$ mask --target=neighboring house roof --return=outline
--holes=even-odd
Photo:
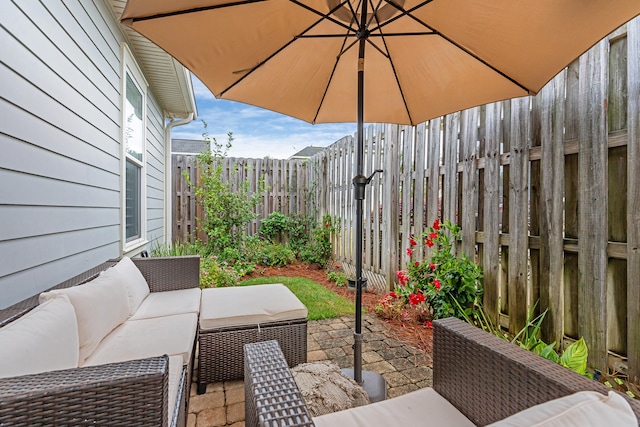
[[[174,154],[198,154],[209,148],[210,146],[209,142],[201,140],[174,139],[172,138],[171,147],[171,152]]]
[[[320,147],[308,146],[291,156],[289,159],[304,159],[309,158],[318,153],[324,150],[324,147]]]
[[[193,112],[193,119],[198,115],[191,80],[191,73],[171,56],[144,37],[128,27],[121,26],[131,49],[144,73],[154,93],[164,109],[166,114],[170,118],[186,118]],[[118,21],[126,4],[126,0],[106,0]]]

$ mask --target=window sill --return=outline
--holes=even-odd
[[[125,243],[125,244],[122,250],[124,256],[134,256],[141,252],[141,249],[145,247],[149,242],[147,239],[139,239],[134,241]]]

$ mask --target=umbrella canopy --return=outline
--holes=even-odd
[[[363,384],[361,367],[362,217],[364,190],[370,179],[363,175],[363,121],[414,124],[455,111],[481,104],[535,93],[558,72],[608,33],[640,13],[640,2],[635,0],[247,0],[129,0],[121,20],[164,49],[200,78],[216,97],[243,102],[286,114],[312,123],[357,121],[356,175],[354,179],[356,207],[356,310],[353,378]],[[382,379],[383,398],[387,394]]]
[[[476,105],[535,93],[566,65],[607,34],[640,12],[638,0],[392,0],[368,0],[367,33],[364,90],[366,97],[363,121],[412,124]],[[259,106],[313,123],[334,122],[356,122],[358,47],[362,1],[320,0],[129,0],[122,16],[123,22],[153,41],[193,72],[217,97]]]

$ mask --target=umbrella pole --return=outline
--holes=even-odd
[[[354,196],[356,203],[356,231],[355,235],[356,277],[355,325],[354,340],[354,367],[353,372],[347,369],[345,373],[353,379],[364,388],[372,402],[380,401],[386,399],[386,382],[382,376],[374,372],[362,371],[362,301],[363,215],[363,203],[365,196],[365,188],[372,178],[374,173],[368,179],[364,174],[364,57],[366,40],[368,36],[368,31],[366,22],[367,12],[367,0],[362,2],[359,37],[359,48],[357,84],[358,93],[357,97],[357,132],[356,155],[356,175],[353,179],[354,191]]]

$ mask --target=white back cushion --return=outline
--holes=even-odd
[[[67,296],[60,296],[41,304],[20,318],[0,329],[0,378],[10,377],[79,367],[79,345],[78,330],[75,312]]]
[[[526,426],[547,427],[595,427],[599,426],[624,427],[638,427],[638,422],[628,402],[620,395],[613,391],[609,392],[608,396],[594,391],[583,391],[534,406],[490,425],[492,427],[522,427]]]
[[[84,361],[95,349],[105,336],[127,319],[129,315],[129,303],[127,289],[120,279],[120,274],[108,269],[99,276],[86,284],[64,289],[54,290],[40,294],[40,303],[61,295],[66,295],[74,308],[78,324],[79,348],[79,364],[81,365]]]
[[[130,316],[134,314],[142,302],[150,293],[150,289],[145,279],[140,271],[136,266],[131,259],[127,257],[123,257],[117,264],[109,269],[120,275],[122,281],[125,285],[127,289],[129,304],[129,314]]]

